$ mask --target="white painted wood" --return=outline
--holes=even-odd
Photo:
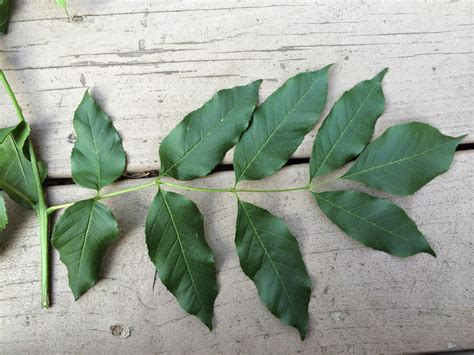
[[[470,134],[464,142],[473,142],[474,78],[473,1],[298,1],[254,0],[250,1],[72,0],[69,7],[74,19],[70,22],[52,0],[17,0],[8,36],[0,38],[0,67],[4,69],[33,127],[41,156],[49,163],[51,177],[70,176],[69,154],[72,147],[72,116],[87,86],[113,118],[123,137],[129,160],[129,171],[145,171],[159,168],[158,147],[164,136],[189,112],[199,107],[218,89],[247,83],[258,78],[265,79],[261,92],[262,100],[294,73],[319,68],[328,63],[336,63],[331,72],[328,108],[344,91],[360,81],[371,77],[386,66],[391,69],[384,82],[388,108],[375,129],[377,136],[390,125],[410,120],[418,120],[432,124],[448,135]],[[5,94],[0,96],[1,124],[15,122],[14,113]],[[315,132],[309,135],[294,157],[308,157]]]
[[[284,326],[266,310],[259,300],[254,286],[240,269],[233,244],[236,203],[231,194],[185,193],[197,203],[205,217],[207,238],[216,254],[220,292],[216,302],[214,325],[216,329],[211,333],[195,317],[186,315],[169,292],[157,281],[153,291],[154,268],[148,258],[144,242],[143,227],[147,207],[153,197],[153,190],[145,190],[106,201],[118,219],[121,229],[121,239],[107,254],[101,281],[76,303],[67,286],[66,268],[59,262],[56,252],[53,257],[53,307],[47,311],[39,309],[39,248],[33,215],[7,202],[11,220],[7,230],[0,237],[0,353],[42,352],[105,353],[243,353],[382,353],[448,350],[474,347],[474,264],[473,165],[474,151],[457,153],[450,171],[434,180],[414,195],[395,199],[417,223],[439,255],[437,259],[426,254],[404,259],[397,258],[365,248],[352,241],[327,220],[309,194],[304,192],[267,195],[241,195],[285,219],[298,239],[313,282],[308,339],[301,343],[296,330]],[[288,167],[270,179],[248,186],[295,186],[306,183],[308,165]],[[59,203],[88,196],[88,191],[65,186],[49,188],[52,203]],[[226,187],[232,185],[232,172],[222,172],[195,184],[203,186]],[[143,182],[130,180],[112,187],[114,189]],[[345,182],[343,186],[357,186]]]

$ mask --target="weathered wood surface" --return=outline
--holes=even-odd
[[[246,83],[258,78],[265,79],[261,92],[262,100],[289,77],[300,71],[312,70],[332,62],[336,63],[331,72],[328,108],[342,92],[361,80],[371,77],[384,67],[392,68],[383,84],[388,99],[386,112],[375,129],[377,135],[390,125],[413,119],[431,123],[448,135],[470,134],[464,142],[473,142],[474,74],[473,3],[469,1],[256,1],[75,0],[70,2],[70,13],[77,16],[70,22],[52,0],[17,0],[9,35],[0,39],[0,67],[4,68],[35,131],[41,155],[50,165],[50,177],[70,176],[69,156],[72,145],[72,117],[86,87],[90,87],[105,109],[113,118],[123,137],[129,160],[129,171],[145,171],[159,168],[158,147],[164,136],[189,112],[200,106],[218,89]],[[5,123],[4,112],[11,112],[11,121],[16,120],[6,95],[0,95],[1,124]],[[312,132],[294,156],[307,158],[314,136]]]
[[[153,191],[147,190],[106,201],[118,219],[121,227],[121,239],[107,254],[101,281],[76,303],[68,289],[66,269],[59,261],[56,252],[53,257],[53,307],[47,311],[39,309],[38,253],[37,227],[32,214],[8,203],[12,222],[0,238],[0,353],[31,351],[49,353],[56,351],[64,352],[145,353],[151,352],[176,353],[188,352],[229,354],[234,353],[380,353],[445,350],[474,348],[474,275],[473,214],[474,152],[457,152],[450,171],[433,181],[413,196],[395,199],[417,223],[439,255],[436,259],[426,254],[401,259],[368,249],[352,241],[326,219],[307,192],[266,195],[256,194],[241,196],[268,209],[285,220],[298,239],[313,282],[308,338],[302,343],[295,329],[284,326],[266,310],[259,300],[254,286],[240,269],[233,242],[236,213],[236,200],[231,194],[185,193],[198,204],[204,216],[207,238],[215,252],[219,272],[218,277],[220,291],[215,308],[214,331],[210,332],[195,318],[182,311],[173,297],[158,280],[153,290],[154,269],[148,258],[144,241],[143,228],[146,210],[153,197]],[[304,164],[287,168],[265,182],[265,187],[294,185],[306,182],[308,165]],[[63,186],[49,189],[52,203],[60,203],[90,195],[83,190]],[[207,186],[226,187],[232,184],[233,172],[222,172],[201,183]],[[111,326],[122,326],[124,338],[112,335]],[[131,185],[139,182],[127,181],[118,185]],[[345,182],[343,186],[358,186]]]

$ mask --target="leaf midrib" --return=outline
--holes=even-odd
[[[236,179],[238,182],[241,178],[253,163],[257,157],[262,151],[271,139],[285,122],[293,111],[300,103],[312,89],[315,84],[319,82],[320,79],[318,77],[311,85],[308,89],[300,98],[297,102],[287,113],[283,118],[280,123],[276,126],[272,132],[261,147],[254,155],[253,157],[242,172],[241,173]],[[263,106],[265,103],[261,105]],[[255,112],[254,115],[256,114]]]
[[[178,242],[180,246],[181,252],[183,256],[184,261],[194,289],[196,293],[196,295],[201,306],[202,307],[204,306],[195,282],[190,268],[187,259],[186,254],[184,250],[178,229],[172,213],[168,203],[166,199],[165,194],[163,194],[162,197],[173,225]]]
[[[84,239],[83,244],[81,248],[81,253],[79,261],[78,271],[78,278],[75,283],[79,282],[79,277],[81,269],[82,264],[82,260],[86,246],[93,218],[92,217],[94,212],[96,201],[93,201],[90,209],[88,221],[86,229],[84,233]],[[76,283],[76,288],[77,286],[78,285]]]
[[[239,202],[246,215],[255,234],[262,247],[276,274],[284,290],[289,302],[295,316],[298,320],[298,324],[299,322],[299,318],[294,305],[289,294],[284,282],[283,281],[276,266],[270,256],[264,244],[259,235],[258,230],[253,223],[251,218],[244,206],[243,202],[239,199]]]
[[[346,126],[340,134],[333,145],[330,150],[325,157],[314,174],[311,176],[311,180],[313,179],[324,165],[327,160],[345,133],[348,128],[352,123],[367,102],[368,98],[371,96],[373,91],[376,88],[378,81],[371,89],[364,100],[360,105],[356,112],[353,116],[349,121]]]
[[[347,175],[346,175],[342,177],[347,178],[351,177],[371,171],[376,169],[380,169],[387,166],[395,164],[398,164],[404,161],[414,159],[419,156],[426,154],[430,152],[441,148],[449,144],[453,143],[453,141],[450,141],[443,144],[437,146],[433,148],[415,154],[408,157],[405,157],[401,159],[393,161],[383,164],[366,169]]]
[[[88,123],[87,125],[89,129],[91,136],[94,148],[94,152],[96,157],[96,162],[97,182],[97,186],[96,184],[97,189],[100,189],[101,185],[100,163],[99,154],[97,144],[95,138],[94,133],[92,130],[91,119],[89,115],[89,113],[87,113],[87,117]]]

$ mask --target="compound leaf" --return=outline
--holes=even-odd
[[[1,231],[5,229],[8,222],[8,218],[6,209],[3,197],[4,196],[0,195],[0,231]]]
[[[0,187],[15,201],[27,208],[32,208],[38,201],[38,197],[32,167],[27,148],[27,141],[30,132],[30,128],[26,122],[21,122],[16,126],[0,129]],[[46,175],[46,169],[44,163],[39,163],[42,180]]]
[[[261,81],[257,80],[248,85],[219,91],[205,104],[197,110],[187,115],[171,132],[163,141],[160,147],[161,170],[164,175],[168,175],[180,180],[189,180],[207,175],[221,162],[226,152],[237,143],[241,135],[247,128],[258,100],[258,91]]]
[[[400,207],[387,200],[374,197],[361,192],[351,191],[329,191],[313,194],[319,206],[329,219],[353,239],[371,248],[382,251],[395,256],[405,257],[424,252],[434,256],[436,255],[423,235],[418,229],[416,225]]]
[[[400,195],[408,195],[413,193],[437,176],[447,171],[451,163],[457,146],[465,136],[457,137],[446,136],[430,125],[417,122],[411,122],[406,124],[396,125],[386,130],[383,135],[368,145],[351,168],[342,178],[349,179],[361,182],[375,189]]]
[[[239,200],[236,236],[236,244],[241,266],[246,275],[255,283],[260,297],[263,302],[272,313],[286,324],[298,329],[303,340],[306,335],[308,322],[308,307],[311,290],[311,284],[297,241],[283,221],[266,210],[252,204]]]
[[[71,156],[72,176],[75,182],[80,185],[87,188],[98,190],[119,178],[125,169],[126,163],[126,156],[123,148],[121,139],[112,122],[90,95],[87,90],[83,99],[75,113],[73,122],[77,137]]]
[[[10,0],[0,0],[0,34],[6,34],[8,29],[8,24],[10,16],[11,3]]]
[[[182,308],[189,313],[197,316],[208,328],[212,329],[213,306],[217,293],[216,271],[213,254],[204,237],[203,217],[195,204],[184,196],[171,192],[160,190],[157,194],[148,212],[145,232],[149,255],[157,270],[159,276],[165,286],[174,294]]]
[[[285,164],[303,140],[304,136],[310,131],[318,120],[326,102],[328,86],[328,73],[330,65],[318,71],[301,73],[289,79],[266,100],[255,112],[250,127],[243,135],[236,147],[233,162],[237,181],[244,180],[257,180],[272,175]]]
[[[318,132],[313,147],[310,163],[310,179],[329,173],[344,165],[360,153],[369,142],[374,130],[375,123],[384,110],[385,102],[381,84],[382,80],[388,69],[384,69],[371,80],[363,81],[344,93],[334,105]]]
[[[66,266],[68,270],[69,285],[73,293],[76,300],[88,290],[97,282],[99,275],[103,257],[107,248],[117,240],[119,231],[117,223],[112,213],[107,207],[93,199],[77,202],[72,206],[68,208],[60,218],[54,229],[52,239],[53,246],[59,251],[61,260]]]

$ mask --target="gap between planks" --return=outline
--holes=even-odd
[[[131,180],[137,180],[156,177],[159,176],[159,170],[148,170],[150,171],[136,172],[131,172],[125,171],[122,175],[116,182],[120,181]],[[75,185],[75,183],[71,176],[66,178],[47,178],[45,182],[45,187],[56,186],[60,186]],[[310,158],[292,158],[281,168],[283,169],[289,166],[301,164],[309,164]],[[210,174],[212,174],[220,172],[231,171],[233,170],[233,164],[221,164],[214,168]],[[456,152],[470,150],[474,150],[474,143],[465,143],[457,146]],[[350,160],[352,161],[356,159]]]

